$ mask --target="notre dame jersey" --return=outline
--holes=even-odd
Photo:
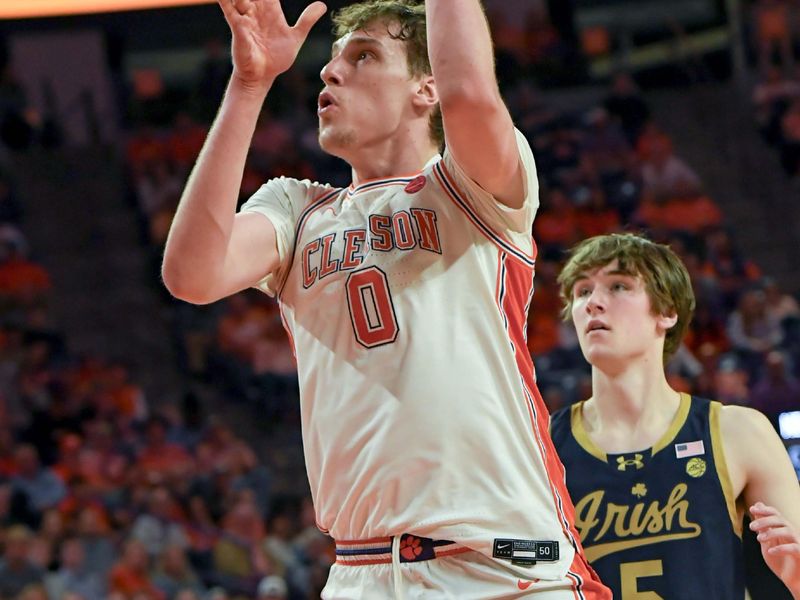
[[[740,523],[724,457],[719,427],[720,403],[683,395],[677,415],[663,438],[652,448],[620,455],[606,454],[591,441],[582,424],[582,402],[553,415],[551,423],[552,438],[566,470],[567,486],[576,509],[576,524],[588,559],[604,583],[612,589],[616,600],[650,599],[683,600],[738,600],[745,597],[744,571]]]

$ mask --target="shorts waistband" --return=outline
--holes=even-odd
[[[341,565],[358,566],[384,564],[392,564],[392,537],[384,537],[362,540],[356,540],[336,541],[336,563]],[[418,562],[435,559],[440,557],[464,553],[472,549],[447,540],[435,540],[409,534],[400,535],[399,556],[401,563]]]

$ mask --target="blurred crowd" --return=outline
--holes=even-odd
[[[28,239],[25,200],[12,167],[12,154],[43,144],[41,121],[28,104],[10,69],[4,64],[0,97],[0,381],[0,600],[152,600],[301,599],[318,598],[334,556],[332,541],[317,530],[309,497],[284,497],[273,493],[271,472],[253,446],[220,417],[218,407],[206,405],[190,391],[176,405],[151,403],[123,360],[108,356],[72,354],[52,315],[59,293]],[[192,161],[189,137],[182,142],[180,129],[173,135],[175,152]],[[167,196],[151,199],[152,205],[162,208]],[[151,186],[154,194],[164,194],[158,185]],[[147,186],[136,189],[145,199]]]
[[[257,455],[255,443],[226,423],[220,411],[188,392],[177,406],[153,406],[123,361],[103,356],[74,356],[52,317],[52,307],[59,295],[26,238],[25,206],[6,155],[46,139],[44,121],[26,106],[24,94],[6,65],[0,79],[0,365],[0,600],[222,600],[226,598],[317,599],[334,556],[330,539],[317,530],[309,497],[275,495],[269,457]],[[569,110],[544,103],[536,75],[581,70],[582,62],[570,40],[550,22],[543,3],[534,2],[527,18],[513,20],[498,4],[488,6],[496,34],[503,92],[516,124],[532,144],[539,174],[541,206],[532,231],[538,244],[537,285],[528,324],[528,343],[546,402],[553,410],[588,396],[590,377],[571,326],[561,319],[556,277],[566,248],[588,236],[619,230],[644,231],[678,251],[692,274],[698,306],[689,334],[667,371],[675,388],[725,402],[754,406],[775,420],[781,411],[800,409],[800,306],[741,251],[713,195],[657,122],[631,74],[617,73],[601,101]],[[127,135],[121,144],[130,199],[140,217],[142,246],[152,256],[153,279],[173,317],[178,368],[221,398],[239,399],[238,408],[258,414],[275,430],[299,428],[296,376],[292,353],[274,300],[251,289],[209,307],[194,307],[172,300],[157,281],[160,256],[185,181],[204,140],[231,69],[223,43],[211,41],[192,88],[175,98],[157,77],[141,73],[126,98]],[[317,73],[298,69],[280,78],[257,125],[239,197],[246,200],[267,178],[283,175],[348,185],[347,165],[322,153],[316,142]],[[797,173],[800,138],[800,81],[794,79],[793,51],[775,31],[776,14],[790,15],[786,1],[763,0],[753,5],[753,31],[772,43],[761,65],[764,81],[755,91],[758,123]]]
[[[800,61],[800,3],[793,0],[758,0],[753,4],[751,21],[752,43],[757,55],[759,80],[754,88],[752,97],[757,125],[765,140],[777,149],[784,171],[791,176],[800,179]]]

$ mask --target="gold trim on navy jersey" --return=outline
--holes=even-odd
[[[712,445],[712,449],[714,456],[717,474],[720,482],[734,531],[740,539],[742,536],[742,521],[739,517],[736,504],[732,481],[729,474],[725,455],[720,426],[720,414],[722,406],[719,402],[711,401],[709,410],[710,430]]]
[[[586,431],[583,424],[583,407],[586,401],[582,401],[572,405],[571,412],[571,427],[573,435],[578,443],[582,446],[584,450],[593,456],[604,462],[608,462],[606,453],[597,446],[593,442]]]
[[[594,443],[585,428],[583,422],[583,408],[586,401],[582,401],[572,405],[571,409],[570,420],[572,433],[578,443],[591,455],[607,463],[609,458],[606,453]],[[691,396],[681,392],[679,407],[670,425],[664,434],[651,449],[651,456],[655,454],[669,445],[684,425],[688,416],[691,404]]]
[[[689,413],[691,402],[691,397],[685,393],[680,393],[680,404],[671,424],[660,440],[652,447],[651,456],[668,446],[675,438],[685,423]]]

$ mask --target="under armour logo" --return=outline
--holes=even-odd
[[[631,459],[627,459],[623,456],[617,457],[617,468],[621,471],[625,471],[628,466],[635,466],[637,470],[644,467],[643,459],[643,455],[637,453]]]

